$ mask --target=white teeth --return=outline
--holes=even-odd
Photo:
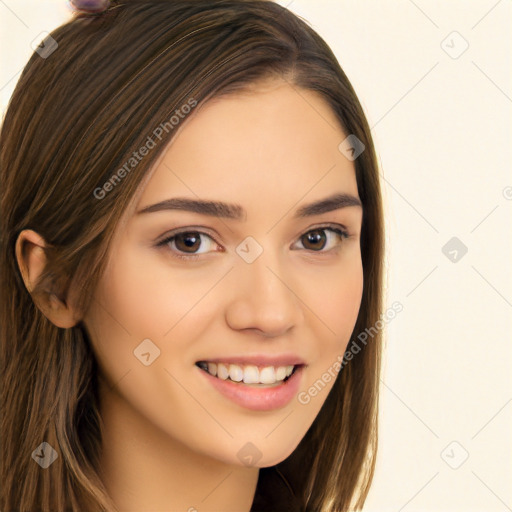
[[[229,377],[229,373],[228,369],[224,364],[220,363],[217,366],[217,377],[223,380],[225,380]]]
[[[260,382],[266,384],[272,384],[276,382],[275,370],[274,367],[265,367],[261,369],[260,374]]]
[[[244,365],[217,363],[207,362],[209,363],[201,363],[201,367],[206,370],[212,375],[224,380],[229,379],[236,382],[242,381],[246,384],[274,384],[282,381],[293,373],[294,365],[276,367],[272,366],[267,366],[260,369],[254,365]]]
[[[286,373],[286,367],[278,367],[275,375],[276,380],[284,380],[287,374]]]
[[[244,373],[241,367],[237,365],[233,364],[230,364],[229,369],[229,375],[230,379],[236,382],[238,382],[242,381],[244,377]]]
[[[212,363],[208,362],[208,372],[213,375],[216,376],[217,374],[217,365],[216,363]]]
[[[244,383],[249,384],[259,383],[260,382],[259,378],[259,372],[257,367],[253,365],[249,365],[244,368],[243,373],[243,379]]]

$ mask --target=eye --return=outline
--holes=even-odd
[[[157,243],[156,246],[162,248],[168,247],[174,257],[184,260],[195,260],[202,254],[215,251],[209,250],[209,244],[216,244],[215,240],[209,235],[203,232],[189,229],[174,233]],[[304,233],[297,242],[301,242],[306,250],[310,252],[326,253],[340,245],[342,240],[349,237],[348,232],[340,227],[322,226]],[[198,252],[203,240],[209,241],[205,250]],[[324,250],[327,245],[328,249]],[[325,235],[329,232],[329,236]]]
[[[349,236],[346,230],[342,229],[339,227],[322,226],[307,232],[298,239],[308,251],[324,253],[328,252],[336,247],[340,245],[341,241]],[[335,244],[337,238],[340,243]],[[329,237],[324,233],[330,233]],[[330,246],[325,250],[324,250],[326,246]]]
[[[161,247],[168,246],[174,254],[172,256],[185,260],[197,259],[198,254],[206,253],[210,251],[206,250],[201,252],[195,252],[201,244],[201,241],[203,237],[213,242],[215,242],[212,237],[203,232],[195,231],[182,231],[169,236],[157,244],[157,247]],[[177,252],[175,251],[180,251],[183,253]]]

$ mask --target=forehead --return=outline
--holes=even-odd
[[[338,183],[351,189],[345,192],[357,193],[353,163],[343,156],[338,147],[345,135],[332,109],[319,94],[293,86],[284,81],[275,81],[242,93],[212,99],[196,111],[177,134],[156,168],[139,201],[139,205],[145,205],[149,201],[163,200],[171,192],[190,195],[211,196],[213,191],[235,194],[241,199],[247,192],[251,196],[260,193],[277,195],[281,192],[304,193],[319,180],[324,181],[328,189]]]

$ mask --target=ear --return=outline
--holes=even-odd
[[[15,252],[18,265],[25,285],[36,305],[47,318],[56,326],[62,328],[69,328],[75,326],[79,319],[75,318],[75,313],[65,300],[59,299],[56,293],[46,290],[43,294],[34,295],[33,290],[38,280],[46,265],[47,260],[45,251],[46,243],[40,235],[32,230],[23,230],[18,236],[15,247]]]

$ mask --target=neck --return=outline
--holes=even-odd
[[[105,485],[118,510],[122,512],[158,511],[209,512],[219,511],[228,512],[249,512],[254,498],[259,473],[259,469],[228,464],[192,450],[163,431],[134,409],[120,395],[113,391],[100,378],[100,412],[103,424],[102,437],[101,468]]]

